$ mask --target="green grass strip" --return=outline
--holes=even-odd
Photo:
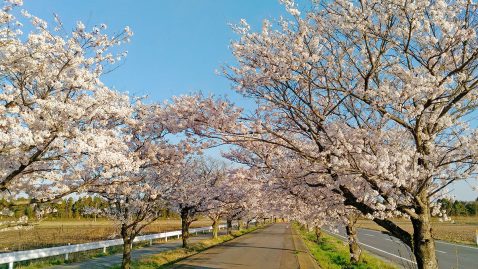
[[[381,259],[371,254],[364,250],[362,252],[361,261],[355,265],[350,263],[348,245],[343,241],[330,235],[323,233],[318,243],[316,240],[316,235],[312,232],[308,232],[295,223],[294,227],[303,238],[310,252],[317,261],[322,269],[397,269],[398,267],[392,263]]]

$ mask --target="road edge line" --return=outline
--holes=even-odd
[[[381,252],[385,253],[389,255],[403,260],[410,263],[417,264],[416,262],[405,258],[397,255],[380,249],[369,245],[361,242],[358,242],[358,244],[374,249]],[[340,237],[341,238],[347,240],[347,238],[339,234],[334,233],[330,231],[324,230],[328,233],[334,236]]]

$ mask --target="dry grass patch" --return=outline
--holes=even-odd
[[[88,220],[56,220],[54,221],[44,221],[31,229],[27,230],[23,230],[0,232],[0,252],[5,252],[32,249],[56,246],[62,245],[83,243],[110,239],[119,238],[119,232],[118,227],[114,222],[107,220],[99,220],[95,222]],[[159,220],[153,223],[144,229],[143,234],[157,233],[166,231],[177,230],[181,228],[180,220],[175,219],[169,220]],[[193,223],[191,227],[197,227],[210,226],[212,222],[206,219],[202,219]]]

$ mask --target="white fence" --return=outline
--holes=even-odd
[[[65,259],[68,259],[68,254],[78,252],[103,248],[103,252],[106,252],[106,248],[112,246],[123,245],[123,239],[115,239],[113,240],[109,240],[87,243],[54,247],[30,250],[4,253],[0,253],[0,264],[9,264],[9,269],[13,269],[14,262],[23,261],[60,255],[65,255]],[[152,240],[159,239],[165,239],[166,242],[171,237],[175,237],[179,238],[181,236],[181,232],[179,229],[178,231],[174,231],[138,236],[134,240],[133,242],[147,241],[149,240],[152,245]],[[189,229],[190,233],[206,232],[206,231],[210,232],[212,229],[211,225],[210,227],[193,228]],[[223,224],[219,225],[219,229],[225,228],[227,226]]]

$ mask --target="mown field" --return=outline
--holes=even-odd
[[[432,226],[432,232],[435,239],[459,243],[470,244],[476,245],[475,237],[476,231],[478,228],[478,216],[471,217],[452,217],[452,221],[441,222],[437,219],[433,219]],[[358,220],[358,227],[376,230],[386,231],[372,221],[368,220]],[[412,231],[412,226],[410,221],[404,219],[395,220],[393,221],[402,228],[410,232]]]
[[[0,232],[0,252],[4,252],[31,249],[54,246],[79,243],[118,238],[119,237],[119,228],[114,222],[107,220],[97,220],[96,222],[91,220],[61,220],[43,221],[29,230],[21,230]],[[143,234],[156,233],[167,231],[181,229],[180,220],[175,219],[169,220],[159,220],[153,223],[143,230]],[[192,223],[192,227],[210,226],[212,222],[207,219],[201,219]]]

